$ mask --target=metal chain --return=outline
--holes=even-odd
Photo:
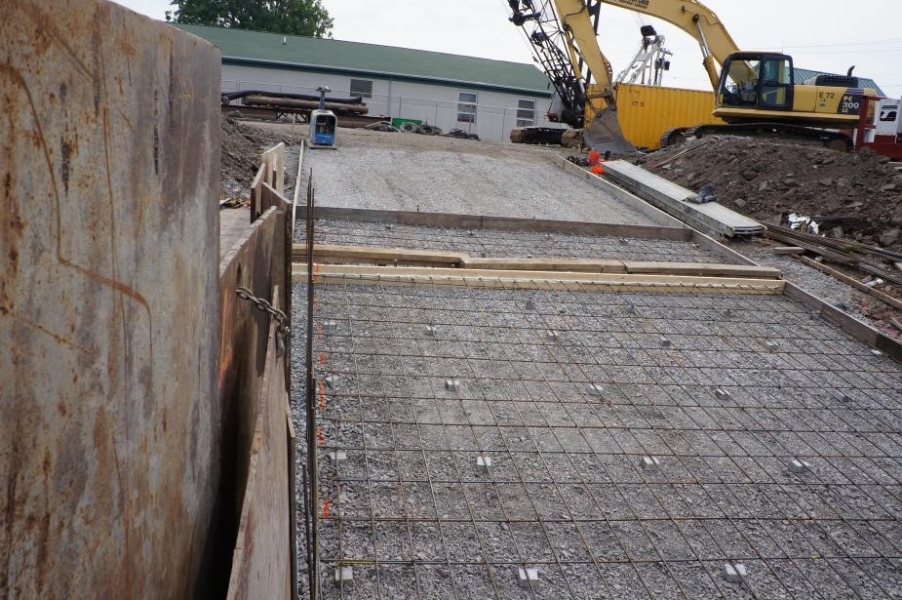
[[[271,318],[276,320],[278,324],[276,333],[277,337],[277,356],[281,356],[284,354],[288,338],[291,332],[290,320],[287,314],[280,310],[272,306],[272,304],[265,299],[254,296],[251,290],[242,286],[236,289],[237,295],[242,299],[250,301],[260,310],[269,314]]]

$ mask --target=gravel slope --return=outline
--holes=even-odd
[[[557,156],[567,152],[562,148],[550,149],[406,134],[383,133],[358,130],[339,130],[339,148],[334,151],[311,151],[305,155],[305,170],[312,168],[318,204],[331,207],[437,212],[545,219],[575,220],[630,224],[654,224],[648,218],[597,189],[569,175],[556,165]]]

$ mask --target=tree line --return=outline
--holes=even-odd
[[[320,0],[172,0],[171,5],[178,7],[173,11],[167,11],[166,18],[184,24],[203,25],[314,37],[331,37],[333,22]]]

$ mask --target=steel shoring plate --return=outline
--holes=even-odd
[[[785,297],[587,290],[576,284],[568,291],[322,284],[317,290],[316,321],[335,323],[317,335],[318,377],[335,376],[337,384],[320,397],[322,502],[330,507],[321,522],[324,598],[707,598],[723,596],[808,598],[824,593],[852,598],[888,597],[902,584],[902,461],[902,369]],[[726,562],[746,567],[743,583],[727,582],[723,570]],[[333,585],[332,573],[339,566],[352,566],[354,580]],[[538,579],[523,588],[518,581],[519,568],[537,568]],[[345,452],[342,462],[327,460],[330,452]],[[809,470],[793,470],[793,460],[811,465]],[[295,286],[297,306],[305,288]]]

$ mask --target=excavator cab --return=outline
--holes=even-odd
[[[793,104],[793,71],[792,58],[788,55],[773,53],[740,52],[729,55],[724,62],[718,88],[717,107],[776,111],[791,111]]]

